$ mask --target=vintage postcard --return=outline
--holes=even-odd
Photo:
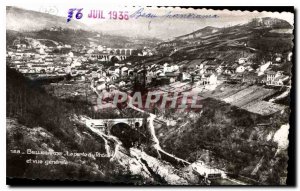
[[[6,6],[6,135],[7,177],[35,180],[71,180],[130,185],[190,185],[194,186],[223,185],[287,185],[289,153],[288,147],[295,143],[289,140],[289,132],[295,128],[290,122],[294,64],[294,11],[266,10],[253,11],[204,8],[156,7],[117,7],[111,8],[99,6],[79,7],[57,5],[45,6]]]

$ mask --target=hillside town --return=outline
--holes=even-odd
[[[103,181],[108,182],[126,182],[136,185],[285,185],[287,180],[289,155],[288,154],[290,121],[294,72],[294,28],[291,13],[234,13],[228,10],[220,11],[220,15],[228,17],[228,23],[224,23],[223,17],[217,17],[204,23],[194,20],[188,22],[184,19],[177,23],[175,19],[166,18],[165,23],[151,23],[151,18],[140,18],[147,20],[149,31],[143,31],[146,23],[130,18],[126,21],[135,25],[103,22],[97,26],[88,26],[74,18],[66,24],[66,18],[15,7],[7,7],[6,56],[7,170],[8,176],[14,177]],[[192,14],[192,10],[174,9],[181,16]],[[160,13],[163,8],[146,8],[140,10]],[[26,22],[25,17],[31,18],[36,17],[40,21]],[[46,165],[35,166],[34,162],[43,161]],[[167,31],[165,24],[175,28]],[[107,25],[112,25],[112,31],[106,30]],[[16,155],[29,149],[30,153]],[[201,11],[193,10],[195,14],[200,15]],[[48,153],[62,153],[54,156]],[[47,153],[38,155],[33,153]]]
[[[287,95],[291,85],[291,74],[289,70],[292,64],[292,52],[280,53],[274,53],[269,60],[263,59],[259,60],[255,59],[256,53],[247,44],[241,45],[245,47],[242,51],[233,51],[226,55],[213,51],[209,51],[197,57],[176,59],[176,54],[183,48],[193,48],[200,45],[176,39],[175,40],[162,42],[153,48],[145,47],[139,50],[127,48],[122,49],[118,48],[111,48],[104,46],[91,43],[91,46],[73,46],[66,44],[59,43],[49,39],[36,39],[24,37],[15,39],[12,45],[8,45],[7,58],[8,67],[15,69],[23,74],[33,80],[56,79],[64,79],[63,84],[66,80],[70,83],[82,84],[90,84],[91,88],[99,93],[103,91],[112,91],[118,89],[129,92],[138,87],[140,91],[146,88],[150,89],[159,88],[161,93],[166,92],[173,88],[182,89],[179,91],[189,91],[199,93],[212,92],[217,88],[223,92],[235,90],[229,86],[240,87],[256,86],[256,94],[251,102],[256,103],[258,98],[261,100],[260,109],[249,110],[260,114],[269,114],[280,110],[282,107],[271,102],[277,101],[275,97],[268,102],[263,100],[267,95],[271,95],[275,90],[270,94],[268,89],[272,89],[285,88],[281,95],[276,97],[280,98]],[[76,95],[84,94],[84,88],[80,88],[71,94]],[[265,113],[264,108],[277,107],[279,108]],[[167,54],[161,54],[160,49],[170,49]],[[239,92],[244,96],[250,92],[246,89]],[[209,30],[215,33],[217,29],[209,28],[205,28],[206,32]],[[243,105],[239,104],[237,105],[244,109]],[[54,31],[53,26],[49,31]],[[266,94],[262,98],[261,94]],[[214,97],[216,95],[208,95]],[[224,98],[223,101],[228,100]]]
[[[141,83],[145,78],[145,85],[158,84],[171,84],[177,82],[194,82],[197,86],[214,85],[225,83],[234,84],[239,83],[256,84],[274,86],[290,86],[291,78],[290,74],[284,71],[278,69],[280,65],[287,64],[291,64],[292,52],[284,54],[275,54],[273,60],[263,61],[255,64],[249,57],[241,55],[237,56],[235,60],[230,61],[230,63],[216,55],[205,59],[200,58],[192,60],[187,59],[175,62],[170,58],[161,58],[155,55],[157,51],[146,48],[140,51],[141,53],[131,57],[143,57],[139,59],[142,63],[136,62],[127,57],[131,56],[132,49],[125,50],[114,49],[99,45],[95,46],[78,48],[67,44],[58,44],[55,46],[48,46],[35,39],[25,38],[23,44],[20,40],[16,40],[13,45],[10,45],[6,55],[9,67],[14,68],[25,75],[33,78],[46,77],[65,76],[70,75],[77,81],[93,80],[96,83],[105,82],[117,86],[130,86],[136,77]],[[176,50],[176,45],[171,46]]]

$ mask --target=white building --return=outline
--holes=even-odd
[[[260,76],[264,74],[264,73],[269,67],[272,63],[272,61],[271,63],[270,61],[266,63],[261,65],[258,69],[258,75]]]
[[[119,84],[120,88],[121,87],[126,85],[126,82],[124,81],[120,81]]]
[[[236,69],[236,73],[243,73],[245,71],[245,67],[242,65],[238,66]]]
[[[70,53],[69,51],[68,56],[72,58],[74,57],[74,54],[71,52]]]
[[[39,54],[43,54],[42,55],[46,54],[44,48],[40,48],[39,50]]]
[[[281,57],[276,57],[275,60],[277,62],[281,62],[282,58],[281,60]]]
[[[243,64],[247,62],[247,58],[239,58],[238,62],[239,64]]]
[[[213,85],[217,84],[218,80],[217,82],[217,76],[213,73],[209,73],[211,74],[202,75],[202,78],[201,78],[203,82],[203,84],[208,84]]]
[[[100,44],[97,48],[98,51],[103,52],[104,51],[104,47],[101,45]]]
[[[179,70],[179,66],[177,65],[171,65],[167,63],[165,63],[163,67],[164,72],[163,70],[164,73],[169,72],[174,72]]]
[[[71,62],[71,67],[80,67],[82,65],[80,61],[79,63],[79,60],[75,59],[77,60],[73,60],[72,64]]]

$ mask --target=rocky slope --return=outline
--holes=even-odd
[[[163,149],[191,162],[196,161],[202,161],[211,166],[222,169],[230,175],[242,179],[247,176],[246,182],[253,184],[267,184],[272,185],[285,184],[285,180],[287,173],[287,166],[288,154],[287,156],[289,110],[269,116],[261,116],[238,108],[212,98],[208,98],[203,101],[203,109],[201,113],[174,113],[169,116],[169,120],[173,120],[177,121],[175,126],[157,128],[157,133]]]
[[[82,102],[78,103],[75,102],[69,103],[51,96],[44,91],[40,86],[26,79],[20,74],[15,71],[7,68],[7,125],[6,129],[7,141],[7,176],[34,179],[61,179],[100,181],[141,185],[145,184],[149,185],[168,185],[207,184],[203,180],[193,173],[192,167],[186,166],[178,166],[171,163],[178,160],[161,149],[158,156],[148,145],[153,145],[148,139],[143,140],[143,146],[138,148],[130,146],[121,137],[117,137],[113,135],[108,135],[96,129],[87,128],[76,116],[89,114]]]
[[[152,156],[136,148],[124,148],[117,137],[108,136],[98,131],[92,131],[84,127],[74,126],[76,133],[75,141],[86,148],[84,153],[101,153],[103,157],[70,156],[66,151],[70,152],[83,153],[82,150],[72,150],[57,137],[50,132],[41,127],[29,128],[18,123],[16,119],[8,118],[7,123],[7,177],[18,177],[34,179],[62,179],[100,181],[140,185],[144,184],[157,185],[178,185],[199,184],[206,184],[194,174],[189,166],[181,170],[167,162],[158,158]],[[63,152],[62,156],[28,154],[28,148],[32,151],[59,152]],[[48,164],[50,161],[63,161],[59,164]],[[25,154],[16,154],[11,152],[15,150],[19,150]],[[36,164],[36,161],[43,161],[43,164]],[[27,163],[29,159],[31,162]]]

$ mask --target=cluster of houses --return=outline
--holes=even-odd
[[[155,85],[162,85],[177,82],[175,81],[187,82],[191,82],[197,85],[215,85],[221,83],[238,83],[263,84],[277,86],[289,85],[290,81],[290,76],[281,71],[273,70],[272,66],[291,61],[291,53],[285,58],[281,55],[276,55],[275,59],[265,63],[261,63],[257,68],[253,68],[253,64],[248,57],[240,57],[232,63],[228,63],[220,59],[212,58],[177,61],[167,60],[160,60],[138,63],[139,61],[133,63],[122,61],[118,62],[113,65],[106,65],[102,63],[103,58],[94,57],[99,52],[103,54],[110,54],[110,52],[115,50],[100,45],[88,47],[72,47],[69,45],[57,44],[56,47],[39,44],[32,40],[34,43],[24,44],[19,41],[14,44],[15,49],[11,48],[7,52],[7,59],[9,66],[16,69],[22,73],[29,74],[58,75],[71,75],[73,80],[82,81],[91,81],[96,86],[103,86],[103,84],[108,84],[121,87],[131,87],[134,81],[148,86]],[[142,56],[151,57],[153,54],[150,49],[145,47],[142,52]],[[62,48],[69,50],[66,52],[56,52],[52,50]],[[127,49],[122,50],[127,51]]]
[[[17,70],[22,73],[26,74],[39,75],[66,75],[71,74],[72,76],[83,75],[87,73],[92,73],[93,68],[99,68],[102,60],[98,58],[99,56],[94,55],[102,55],[102,58],[106,58],[105,62],[112,58],[112,54],[117,50],[98,45],[92,45],[88,47],[84,46],[77,47],[73,47],[67,44],[58,43],[54,41],[51,41],[50,45],[44,45],[47,43],[42,43],[38,40],[30,38],[21,39],[16,39],[11,46],[8,46],[6,55],[7,61],[8,66]],[[118,51],[128,51],[128,54],[131,54],[132,49],[118,49]]]
[[[286,84],[287,84],[288,80],[290,79],[289,76],[285,75],[284,75],[282,71],[276,71],[278,72],[272,71],[267,71],[266,74],[266,84],[269,85],[282,86]]]
[[[218,78],[219,74],[218,72],[220,68],[218,66],[217,70],[212,70],[212,68],[209,64],[205,65],[206,62],[202,63],[198,60],[194,60],[189,62],[175,63],[169,62],[157,63],[153,63],[133,64],[128,62],[121,64],[118,63],[110,67],[103,71],[97,76],[99,81],[104,81],[112,83],[121,87],[123,86],[132,85],[132,81],[137,81],[145,85],[163,85],[173,83],[177,81],[184,82],[192,82],[199,85],[215,85],[219,83]],[[186,66],[195,66],[193,67],[184,67]],[[237,71],[239,72],[239,68]]]
[[[257,68],[253,69],[253,63],[246,57],[239,58],[233,63],[227,63],[223,61],[218,61],[211,59],[203,59],[187,60],[175,63],[171,61],[161,62],[151,62],[140,64],[132,64],[130,63],[118,64],[107,69],[108,74],[112,76],[111,81],[117,81],[119,85],[124,86],[128,83],[131,84],[133,79],[137,79],[138,81],[147,85],[162,85],[176,82],[177,81],[194,83],[198,85],[215,85],[221,83],[237,83],[260,84],[275,86],[290,86],[290,75],[280,70],[276,70],[273,66],[277,66],[285,62],[291,62],[291,53],[283,60],[282,55],[275,57],[274,61],[259,64]]]

